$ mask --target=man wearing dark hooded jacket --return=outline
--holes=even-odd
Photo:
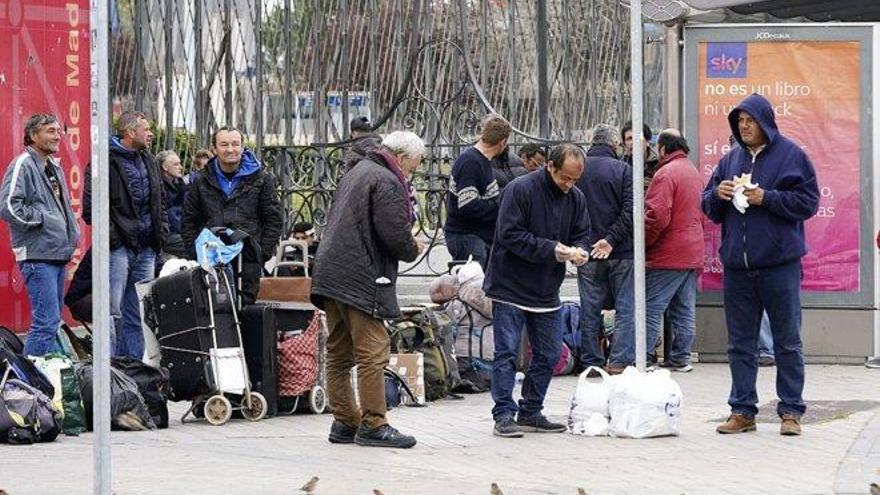
[[[329,442],[380,447],[410,448],[416,444],[415,438],[398,431],[387,422],[383,369],[389,362],[389,338],[382,320],[398,317],[400,313],[395,286],[400,261],[412,262],[425,247],[412,236],[415,215],[409,177],[423,159],[427,149],[421,139],[411,132],[397,131],[386,136],[381,147],[370,153],[343,176],[335,193],[315,262],[311,293],[313,304],[326,311],[329,334],[327,342],[327,391],[334,417],[329,437]],[[350,379],[350,369],[356,365],[360,408],[355,401]]]
[[[761,95],[753,94],[742,101],[728,116],[731,130],[739,145],[722,158],[703,192],[702,210],[711,220],[722,225],[722,242],[719,253],[724,269],[724,305],[728,334],[728,354],[732,378],[729,402],[731,414],[728,420],[717,428],[718,433],[738,433],[755,430],[756,403],[757,349],[762,313],[765,309],[771,322],[777,367],[778,414],[782,419],[780,434],[785,435],[801,435],[800,418],[806,409],[802,396],[804,384],[804,362],[800,332],[801,315],[800,286],[802,276],[801,259],[807,251],[804,235],[804,222],[817,212],[819,192],[814,168],[804,150],[779,132],[771,103]],[[743,214],[733,205],[734,196],[741,194],[748,200]]]
[[[154,278],[157,254],[162,252],[168,233],[168,221],[163,199],[163,186],[160,169],[148,150],[154,136],[143,113],[127,111],[120,116],[116,124],[117,135],[112,137],[109,149],[109,182],[110,208],[109,212],[110,272],[110,309],[112,321],[111,346],[114,356],[125,356],[139,359],[143,357],[144,345],[139,303],[135,287],[136,283]],[[87,179],[84,184],[83,218],[90,225],[92,217],[91,184]]]
[[[249,304],[255,301],[262,272],[262,265],[272,257],[279,241],[283,222],[283,214],[276,194],[274,177],[262,168],[261,164],[250,150],[243,148],[243,135],[237,128],[223,126],[212,134],[212,144],[215,157],[211,159],[203,172],[195,183],[191,184],[185,199],[181,231],[182,238],[190,256],[195,257],[195,241],[204,228],[226,227],[244,232],[248,234],[242,254],[242,271],[239,275],[242,282],[242,304]]]

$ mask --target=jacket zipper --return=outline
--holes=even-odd
[[[745,226],[747,217],[748,216],[744,215],[743,230],[743,250],[744,264],[746,269],[750,269],[748,261],[747,251],[746,246],[746,231],[747,233],[746,224]],[[751,169],[752,173],[754,172],[755,164],[757,156],[760,152],[760,150],[757,154],[752,154],[752,159],[751,163],[752,165]]]

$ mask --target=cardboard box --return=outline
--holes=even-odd
[[[424,404],[426,400],[424,377],[424,358],[422,353],[411,353],[407,354],[391,354],[389,362],[389,367],[403,377],[415,396],[417,404]],[[409,396],[405,392],[401,392],[401,404],[408,404],[412,402]]]
[[[260,286],[257,299],[263,301],[298,302],[310,303],[311,282],[311,278],[303,277],[265,277],[260,279]]]

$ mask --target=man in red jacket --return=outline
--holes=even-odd
[[[687,157],[689,150],[687,142],[677,129],[666,129],[658,137],[659,164],[646,194],[645,215],[646,275],[648,349],[652,349],[657,341],[663,314],[668,309],[669,322],[675,331],[672,350],[661,365],[674,371],[691,372],[690,354],[695,332],[695,308],[697,275],[703,264],[703,235],[701,206],[702,180],[696,167]]]

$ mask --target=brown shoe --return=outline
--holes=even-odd
[[[756,430],[755,418],[748,418],[741,414],[731,414],[726,422],[720,425],[716,428],[716,432],[722,434],[729,434],[742,433]]]
[[[799,419],[795,416],[791,414],[782,414],[782,421],[780,429],[780,434],[784,436],[798,436],[802,434],[802,428],[800,424]]]
[[[623,373],[626,367],[626,366],[621,365],[609,364],[609,365],[605,367],[605,371],[610,375],[619,375]]]

